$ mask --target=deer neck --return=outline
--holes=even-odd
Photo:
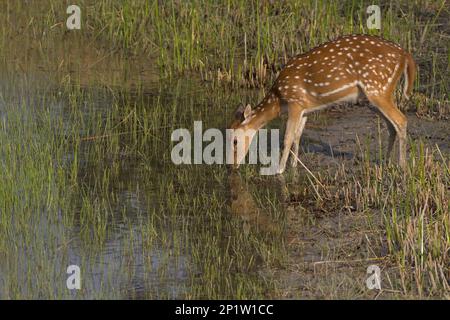
[[[258,130],[266,125],[267,123],[276,118],[279,117],[281,111],[279,102],[277,98],[270,98],[266,97],[262,102],[255,107],[250,117],[251,117],[248,124],[249,128],[254,130]]]

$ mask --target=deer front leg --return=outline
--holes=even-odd
[[[305,126],[307,119],[307,117],[303,116],[300,121],[298,126],[296,130],[293,146],[293,151],[294,155],[291,159],[291,161],[292,167],[296,167],[298,162],[296,158],[298,157],[299,148],[300,140],[301,136]]]
[[[280,174],[284,172],[289,155],[296,134],[296,130],[299,126],[302,114],[297,108],[291,107],[289,109],[288,117],[284,139],[284,143],[282,155],[279,165],[278,173]]]

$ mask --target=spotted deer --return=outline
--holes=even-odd
[[[355,102],[365,97],[386,122],[389,133],[389,140],[387,155],[391,156],[393,146],[397,136],[399,143],[399,165],[404,169],[406,162],[406,135],[407,119],[398,109],[393,98],[393,93],[402,74],[405,76],[404,95],[407,99],[411,93],[416,72],[416,65],[411,55],[396,44],[376,36],[362,35],[347,35],[321,45],[303,54],[298,55],[291,59],[280,73],[272,87],[263,100],[254,109],[249,105],[236,109],[234,120],[230,127],[233,131],[233,161],[236,168],[245,158],[256,131],[264,126],[270,121],[287,111],[288,117],[284,139],[284,145],[277,173],[283,173],[292,147],[294,158],[291,165],[296,166],[300,138],[307,119],[307,114],[341,102]],[[237,152],[237,144],[243,145],[243,152]]]

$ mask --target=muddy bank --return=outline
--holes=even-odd
[[[398,271],[388,260],[388,249],[385,241],[386,231],[383,222],[383,214],[378,209],[361,211],[351,206],[347,207],[334,204],[330,206],[324,205],[324,210],[319,210],[315,205],[310,205],[311,199],[305,197],[305,185],[300,179],[307,179],[307,175],[299,165],[296,178],[287,185],[288,192],[286,206],[288,259],[285,268],[262,270],[262,276],[275,280],[277,289],[272,293],[274,298],[380,298],[391,299],[403,294],[391,281],[400,281]],[[358,179],[357,168],[362,156],[363,150],[369,150],[371,162],[375,164],[379,161],[378,155],[381,141],[383,155],[387,144],[388,132],[383,120],[365,106],[349,106],[330,110],[324,113],[309,117],[301,142],[302,152],[300,156],[305,165],[315,173],[322,171],[334,172],[343,167]],[[450,152],[449,138],[450,128],[448,121],[436,121],[419,118],[414,113],[407,113],[409,142],[421,140],[430,149],[437,145],[444,155]],[[380,267],[383,277],[383,291],[367,290],[366,281],[368,277],[367,268],[372,264]]]

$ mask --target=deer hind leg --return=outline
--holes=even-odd
[[[392,156],[392,152],[394,144],[396,140],[397,135],[395,127],[392,124],[387,118],[383,116],[383,118],[384,118],[389,132],[388,145],[386,153],[386,158],[389,162],[391,160]]]
[[[372,97],[368,96],[369,101],[374,105],[389,123],[388,128],[390,132],[388,151],[390,154],[397,135],[399,143],[399,165],[404,169],[406,166],[406,138],[407,120],[405,116],[399,110],[393,101],[391,97]]]
[[[281,158],[279,165],[278,172],[280,174],[284,172],[289,155],[294,139],[296,135],[297,128],[299,128],[300,120],[301,122],[302,113],[301,109],[298,105],[290,104],[288,111],[288,117],[285,134],[284,139],[284,143],[283,150]]]
[[[307,116],[302,116],[300,120],[297,128],[296,129],[292,150],[294,154],[294,156],[292,156],[291,161],[292,167],[296,167],[298,162],[297,160],[299,149],[300,139],[305,126],[307,120]]]

